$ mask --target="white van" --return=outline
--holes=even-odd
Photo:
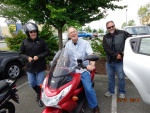
[[[127,26],[123,29],[132,35],[134,36],[141,35],[150,35],[150,27],[145,25],[140,25],[142,26]]]

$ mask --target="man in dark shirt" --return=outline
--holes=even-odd
[[[129,33],[122,30],[117,30],[113,21],[109,21],[106,23],[106,27],[109,33],[106,34],[103,39],[103,47],[106,53],[106,68],[108,76],[108,92],[106,93],[105,94],[106,97],[109,97],[115,93],[115,73],[117,74],[118,78],[118,82],[119,98],[125,98],[125,75],[123,69],[123,54],[126,37],[127,38],[132,36]]]

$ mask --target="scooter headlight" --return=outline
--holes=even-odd
[[[49,106],[53,107],[60,108],[60,106],[58,106],[58,102],[68,93],[72,85],[69,85],[69,86],[65,88],[58,94],[56,96],[48,97],[44,91],[44,89],[42,93],[42,98],[41,99],[45,105],[45,106]]]

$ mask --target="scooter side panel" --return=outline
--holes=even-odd
[[[70,100],[60,105],[60,107],[69,112],[70,112],[77,106],[77,102]]]

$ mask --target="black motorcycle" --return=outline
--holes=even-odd
[[[16,80],[11,80],[8,79],[4,80],[0,80],[0,113],[15,113],[15,107],[13,103],[9,101],[11,100],[11,99],[18,103],[19,103],[19,97],[16,93],[17,91],[15,83],[16,83]]]

